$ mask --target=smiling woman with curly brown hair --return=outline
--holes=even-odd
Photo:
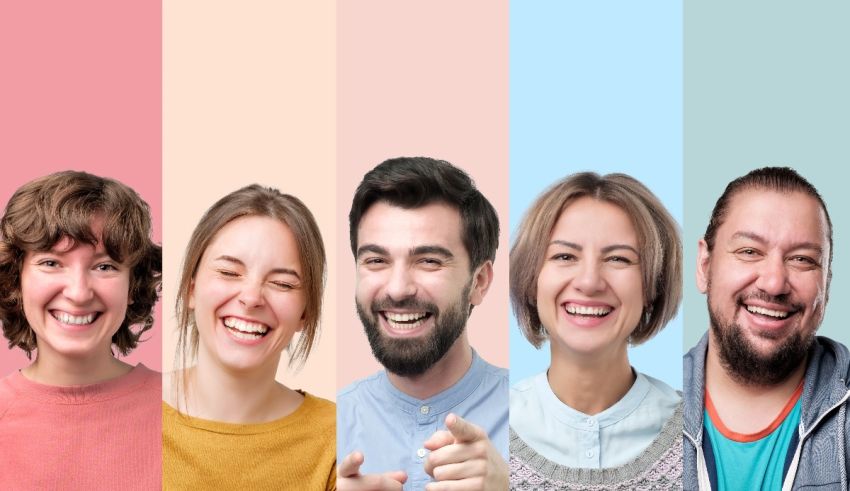
[[[0,465],[5,489],[152,489],[160,487],[160,424],[159,419],[160,375],[140,364],[134,367],[115,358],[115,352],[126,355],[137,346],[143,333],[153,327],[153,310],[158,297],[161,273],[161,248],[151,241],[151,220],[148,205],[130,188],[119,182],[82,172],[66,171],[39,178],[19,188],[8,203],[0,224],[0,317],[9,347],[22,349],[34,362],[0,381],[0,438],[4,450]]]

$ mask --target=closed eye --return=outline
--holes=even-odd
[[[283,282],[274,281],[272,282],[271,282],[274,286],[282,290],[291,290],[295,288],[295,285],[289,283]]]
[[[237,273],[233,271],[222,269],[220,269],[216,271],[221,275],[228,278],[234,278],[239,277],[239,273]]]
[[[612,256],[607,258],[608,261],[613,263],[617,263],[625,265],[629,265],[634,264],[634,261],[626,257],[622,256]]]

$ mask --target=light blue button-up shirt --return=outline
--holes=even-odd
[[[360,450],[366,459],[360,469],[361,475],[399,470],[407,471],[408,479],[404,487],[405,491],[422,489],[431,479],[423,468],[428,452],[422,445],[434,432],[445,429],[445,418],[451,412],[483,428],[488,434],[494,446],[508,460],[508,394],[509,386],[507,370],[490,365],[473,350],[473,360],[467,373],[452,387],[426,400],[419,400],[402,392],[391,384],[385,370],[353,383],[339,392],[337,401],[338,433],[337,447],[338,463],[352,451]]]
[[[657,379],[638,373],[635,382],[625,396],[610,407],[595,415],[588,415],[571,408],[559,400],[550,387],[546,371],[519,382],[512,387],[510,393],[510,425],[527,445],[549,460],[567,467],[592,469],[619,467],[634,459],[650,445],[673,414],[683,398],[678,392]]]

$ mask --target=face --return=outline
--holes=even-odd
[[[741,381],[761,385],[778,383],[786,378],[803,360],[823,317],[826,300],[827,274],[826,262],[830,254],[825,217],[817,200],[800,192],[781,194],[776,192],[756,189],[740,192],[730,200],[727,217],[717,231],[714,249],[710,254],[704,241],[700,241],[697,277],[700,290],[707,293],[714,347],[727,371]]]
[[[203,253],[193,283],[188,304],[192,310],[200,338],[198,358],[200,363],[209,362],[218,364],[230,370],[240,371],[262,368],[276,369],[282,351],[289,343],[295,333],[303,328],[306,299],[304,291],[302,267],[299,260],[297,240],[289,227],[278,220],[262,216],[250,216],[236,219],[221,228]]]
[[[39,360],[56,356],[68,359],[82,359],[96,357],[111,357],[111,339],[124,321],[128,302],[130,275],[129,268],[109,257],[100,241],[94,246],[83,243],[75,243],[69,238],[63,238],[48,251],[34,252],[30,251],[25,254],[21,274],[21,288],[24,313],[37,338]],[[101,235],[95,230],[96,237]]]
[[[471,273],[469,257],[461,238],[461,217],[457,210],[445,204],[437,203],[413,209],[406,209],[379,202],[370,207],[361,219],[358,230],[356,304],[374,355],[390,372],[404,376],[421,374],[442,358],[464,330],[471,306],[480,304],[488,287],[492,272],[489,261]]]
[[[561,213],[554,227],[545,252],[544,262],[538,276],[536,301],[539,318],[549,335],[553,357],[616,354],[625,353],[630,335],[639,322],[643,310],[644,300],[638,240],[629,215],[616,205],[584,196],[571,204]]]

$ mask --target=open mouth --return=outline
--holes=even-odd
[[[410,312],[404,313],[381,311],[380,315],[384,317],[390,327],[395,330],[404,331],[414,330],[423,324],[426,320],[430,318],[433,314],[429,312]]]
[[[613,307],[607,306],[587,306],[571,303],[565,303],[564,308],[567,314],[573,316],[593,318],[600,318],[605,317],[613,311]]]
[[[100,312],[93,312],[81,315],[73,315],[67,312],[56,310],[51,310],[50,313],[53,318],[64,324],[74,326],[83,326],[92,324],[100,315]]]
[[[751,314],[770,320],[783,320],[795,314],[798,310],[788,310],[770,309],[759,306],[743,304],[744,308]]]
[[[222,321],[224,325],[235,338],[249,341],[261,339],[268,334],[270,328],[264,324],[257,322],[253,322],[234,317],[224,317]]]

